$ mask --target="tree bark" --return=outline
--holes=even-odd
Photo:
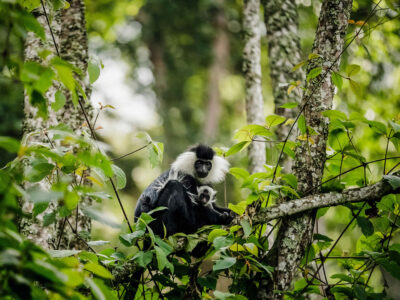
[[[308,190],[313,189],[317,194],[322,177],[326,155],[326,143],[328,132],[328,119],[322,116],[323,111],[331,109],[334,92],[334,86],[331,81],[331,71],[337,70],[339,63],[352,5],[352,0],[325,0],[322,5],[316,36],[312,52],[319,54],[322,58],[311,60],[307,72],[316,67],[321,66],[324,71],[316,78],[311,80],[303,97],[301,105],[305,107],[304,114],[308,126],[313,128],[319,135],[310,135],[308,141],[303,141],[296,151],[296,157],[294,167],[294,171],[299,183],[299,192],[304,194]],[[269,285],[266,289],[260,289],[260,299],[282,298],[273,294],[273,290],[288,290],[298,265],[304,254],[306,247],[310,244],[314,225],[315,211],[283,219],[275,242],[269,254],[269,264],[275,267],[274,276],[274,286]]]
[[[208,95],[208,101],[205,115],[204,134],[206,141],[212,143],[218,134],[219,130],[219,124],[221,113],[221,100],[220,85],[221,81],[227,72],[228,61],[229,57],[229,39],[226,30],[226,19],[223,11],[219,8],[214,20],[216,35],[212,46],[213,60],[210,70],[209,76]],[[223,6],[223,1],[219,4]]]
[[[302,84],[305,82],[305,74],[300,68],[292,73],[292,68],[302,60],[302,53],[300,43],[300,38],[298,32],[298,17],[296,0],[263,0],[264,12],[264,21],[266,26],[267,32],[268,53],[271,83],[272,83],[275,108],[275,114],[294,119],[298,112],[297,108],[290,109],[280,108],[283,104],[291,102],[300,103],[304,91],[298,87],[287,93],[291,83]],[[289,126],[280,126],[276,132],[277,140],[284,140],[289,132]],[[284,167],[285,172],[290,172],[292,167],[292,160],[284,159],[282,163]],[[296,137],[296,130],[293,130],[290,138]]]
[[[397,172],[392,175],[386,176],[379,182],[370,186],[359,188],[348,189],[341,192],[333,192],[321,194],[315,194],[298,199],[278,204],[278,205],[271,206],[260,211],[252,218],[252,224],[264,223],[281,217],[285,217],[320,208],[341,205],[348,203],[366,201],[370,202],[379,201],[383,196],[394,193],[399,193],[399,189],[390,185],[387,178],[394,177],[400,177],[400,172]]]
[[[260,125],[264,124],[264,107],[261,82],[262,75],[261,70],[261,56],[260,39],[261,35],[260,30],[260,0],[245,0],[243,10],[243,22],[244,42],[245,42],[243,54],[243,68],[245,80],[246,96],[246,109],[247,123]],[[265,147],[265,143],[259,142],[253,142],[249,147],[248,154],[250,162],[249,163],[249,169],[250,173],[260,172],[264,171],[264,165],[266,161]]]
[[[46,5],[46,10],[49,15],[55,13],[49,19],[56,45],[54,45],[51,33],[42,7],[38,8],[35,13],[39,22],[46,31],[46,39],[44,43],[31,33],[28,34],[25,45],[25,61],[35,61],[41,63],[47,63],[39,57],[38,52],[45,49],[52,52],[46,59],[59,55],[66,60],[81,70],[84,75],[83,80],[79,80],[88,98],[91,90],[86,74],[88,61],[88,49],[84,14],[85,8],[82,0],[71,0],[69,9],[53,12]],[[57,112],[52,111],[50,105],[54,100],[55,92],[62,87],[55,82],[49,89],[47,93],[49,117],[45,120],[36,117],[36,109],[29,103],[29,96],[25,95],[24,112],[25,116],[23,130],[25,135],[37,131],[40,135],[30,137],[29,142],[31,144],[39,142],[51,144],[44,132],[48,128],[61,122],[70,126],[77,133],[88,130],[81,126],[85,121],[84,116],[78,105],[76,108],[72,103],[71,98],[67,96],[67,101],[64,107]],[[21,219],[20,231],[29,239],[46,249],[64,248],[73,248],[80,249],[84,248],[66,223],[64,219],[45,227],[43,225],[43,216],[55,210],[55,205],[51,204],[47,210],[35,219]],[[84,230],[90,232],[91,226],[90,218],[86,217],[78,209],[78,231]],[[80,99],[90,118],[93,112],[90,102]],[[29,202],[22,202],[23,212],[32,213],[33,204]],[[48,189],[50,185],[43,180],[40,184],[43,188]],[[61,229],[64,233],[59,243],[57,242]],[[75,216],[69,218],[72,224],[76,223]],[[89,202],[88,198],[83,202]]]
[[[273,88],[275,107],[275,113],[290,118],[295,118],[297,114],[296,109],[284,109],[279,106],[289,102],[295,102],[299,103],[303,93],[300,88],[296,88],[289,95],[287,91],[290,83],[298,81],[303,83],[305,79],[304,71],[303,73],[300,68],[292,73],[291,69],[302,60],[300,42],[300,38],[298,32],[298,18],[296,1],[292,0],[263,0],[265,22],[267,30],[268,53],[269,57],[270,75]],[[285,138],[288,131],[288,128],[282,128],[277,134],[280,140]]]

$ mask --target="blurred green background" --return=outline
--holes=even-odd
[[[117,165],[125,171],[128,179],[126,188],[122,191],[122,199],[128,215],[132,220],[136,200],[143,189],[168,167],[175,157],[190,145],[199,142],[206,142],[213,146],[228,147],[233,144],[232,138],[235,130],[245,125],[244,92],[244,82],[242,74],[242,49],[243,45],[241,29],[242,1],[230,0],[200,0],[196,1],[178,0],[86,0],[87,27],[91,60],[102,62],[104,66],[99,79],[94,85],[91,100],[95,109],[107,104],[116,108],[102,111],[97,122],[99,135],[110,157],[118,157],[144,145],[144,141],[136,136],[140,131],[146,131],[156,140],[164,143],[164,161],[161,167],[152,168],[147,158],[148,152],[144,150],[117,161]],[[371,120],[385,121],[400,117],[400,21],[396,12],[380,8],[365,36],[352,44],[343,57],[345,64],[358,64],[363,68],[356,78],[361,88],[355,95],[345,80],[343,89],[335,96],[335,108],[348,114],[356,112]],[[20,85],[0,75],[0,134],[20,138],[23,113],[23,91]],[[313,0],[299,0],[299,30],[304,58],[310,53],[317,23],[317,16],[322,2]],[[368,160],[383,157],[387,144],[370,130],[364,130],[365,124],[355,129],[355,145]],[[0,19],[0,68],[4,68],[6,55],[23,58],[23,40],[13,36],[9,39],[5,21]],[[341,207],[330,209],[320,228],[334,238],[352,217],[349,209]],[[265,30],[263,26],[262,51],[263,91],[265,103],[265,115],[273,113],[274,107],[268,67],[268,53]],[[228,202],[235,203],[244,197],[240,184],[229,174],[226,181]],[[123,217],[117,202],[110,200],[97,204],[107,216],[118,223],[122,223]],[[352,20],[364,20],[374,4],[371,0],[354,1]],[[94,222],[93,239],[118,240],[118,231]],[[359,231],[355,230],[344,237],[339,244],[339,251],[354,251],[356,246],[352,241]],[[230,159],[231,165],[245,167],[248,161],[244,152]],[[382,165],[373,165],[370,171],[372,180],[382,173]],[[267,165],[276,163],[276,151],[267,149]],[[0,166],[13,157],[0,149]],[[223,204],[223,186],[219,186],[219,205]],[[350,25],[347,40],[351,38],[356,26]],[[396,156],[395,150],[390,146],[388,156]]]

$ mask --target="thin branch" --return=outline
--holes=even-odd
[[[147,142],[149,143],[133,151],[119,157],[111,159],[113,161],[118,160],[130,155],[135,153],[145,148],[151,144],[153,142]]]
[[[41,4],[41,5],[43,9],[47,24],[48,24],[49,30],[50,31],[54,46],[55,46],[56,52],[59,57],[61,57],[59,51],[53,32],[52,27],[51,27],[47,12],[46,11],[45,6],[43,0],[40,0]]]
[[[336,246],[341,238],[342,238],[344,234],[350,226],[358,216],[360,214],[367,202],[364,202],[364,203],[360,209],[358,211],[352,218],[350,221],[343,230],[339,236],[329,250],[325,256],[325,258],[329,257],[330,254]],[[311,280],[307,282],[306,286],[301,290],[299,294],[301,295],[304,291],[306,291],[308,287],[313,280],[317,275],[322,265],[323,264],[321,264],[312,276]]]
[[[62,223],[60,233],[58,237],[58,241],[57,243],[56,250],[58,250],[60,246],[62,236],[64,232],[65,225],[67,218],[68,217],[65,217]]]
[[[264,223],[274,219],[289,216],[318,208],[336,206],[354,202],[371,201],[375,201],[379,200],[385,195],[398,192],[398,189],[394,189],[384,177],[382,180],[375,184],[366,187],[349,189],[340,192],[332,192],[321,194],[310,195],[303,198],[293,200],[276,205],[260,210],[253,218],[253,224]],[[390,175],[400,177],[400,171]]]
[[[67,217],[66,220],[73,233],[77,236],[76,237],[84,243],[88,249],[94,253],[96,253],[96,252],[79,234],[73,227],[71,223],[69,221]]]
[[[384,167],[383,174],[387,173],[386,172],[386,160],[388,152],[388,149],[391,136],[390,138],[390,136],[393,130],[394,129],[391,129],[388,136],[387,135],[387,140],[385,152],[385,156]]]

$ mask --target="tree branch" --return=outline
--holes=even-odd
[[[367,201],[379,201],[384,196],[393,193],[400,192],[399,188],[393,188],[388,179],[392,179],[396,178],[400,181],[400,171],[399,171],[389,176],[385,176],[382,180],[375,184],[366,187],[360,188],[347,189],[340,193],[336,192],[332,192],[312,195],[302,198],[286,202],[266,208],[258,212],[252,219],[253,224],[263,223],[282,217],[289,216],[303,212],[319,208],[341,205],[349,203]]]

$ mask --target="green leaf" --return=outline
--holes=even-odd
[[[362,233],[366,236],[371,236],[374,232],[374,228],[372,222],[368,219],[364,217],[359,216],[358,218],[357,216],[357,224],[361,227]]]
[[[50,213],[43,216],[43,226],[46,226],[44,227],[51,225],[49,224],[53,224],[56,220],[56,218],[57,214],[56,211],[54,211]]]
[[[286,103],[280,106],[282,108],[290,109],[294,108],[298,106],[298,103],[294,102],[288,102],[290,103]]]
[[[236,204],[233,204],[229,203],[228,207],[234,212],[240,216],[241,215],[242,215],[247,207],[247,201],[242,201],[235,205]]]
[[[306,78],[308,82],[311,79],[315,78],[319,75],[320,75],[322,71],[322,67],[317,67],[309,71],[308,75],[307,73],[307,78]]]
[[[36,19],[33,15],[29,14],[24,14],[24,15],[20,17],[20,19],[24,25],[25,29],[34,33],[43,41],[46,40],[45,32],[43,27],[41,25]]]
[[[62,108],[63,108],[66,102],[66,98],[64,94],[60,91],[57,91],[55,94],[55,102],[51,103],[51,108],[56,112]]]
[[[152,261],[153,253],[149,251],[146,252],[140,251],[131,259],[134,260],[140,265],[138,266],[140,266],[144,268]]]
[[[326,236],[322,234],[315,233],[313,236],[314,240],[326,241],[329,242],[333,241],[332,239],[327,236]]]
[[[400,124],[398,124],[394,122],[389,120],[390,127],[396,132],[400,132]]]
[[[221,236],[225,236],[229,234],[228,233],[226,230],[220,229],[214,229],[209,233],[208,237],[208,241],[210,242],[214,242],[212,241],[217,237]]]
[[[241,142],[232,146],[226,153],[225,156],[227,157],[237,153],[238,152],[242,151],[244,149],[249,146],[251,142],[247,141],[242,141],[244,142]]]
[[[236,263],[236,258],[232,257],[224,257],[223,259],[217,260],[213,266],[213,271],[216,271],[226,269],[232,266]]]
[[[351,79],[349,81],[350,87],[354,93],[355,94],[359,97],[363,96],[362,95],[362,90],[359,84],[355,81]]]
[[[124,234],[122,234],[118,237],[123,245],[128,247],[131,246],[134,239],[141,237],[145,234],[145,230],[137,230],[132,233]]]
[[[214,290],[216,289],[217,279],[217,278],[210,276],[206,276],[208,277],[199,277],[197,280],[197,282],[201,285],[199,286],[205,287],[209,289]]]
[[[42,180],[42,179],[50,174],[54,168],[54,166],[55,165],[43,162],[38,161],[40,162],[34,162],[31,166],[26,169],[25,175],[28,181],[33,182],[38,182]]]
[[[66,194],[64,198],[65,207],[66,206],[68,210],[73,210],[78,205],[80,198],[77,192],[76,191],[72,191],[67,193]]]
[[[107,269],[97,263],[89,262],[85,264],[84,269],[91,272],[96,275],[100,277],[108,279],[112,279],[113,277],[111,273]]]
[[[85,279],[86,284],[89,286],[92,293],[94,297],[98,300],[117,300],[118,298],[112,293],[110,288],[103,283],[100,279],[87,277]]]
[[[158,266],[158,270],[160,271],[164,271],[163,270],[166,266],[168,262],[167,258],[164,252],[160,247],[156,246],[154,247],[155,249]]]
[[[100,211],[95,209],[91,207],[82,207],[82,210],[84,214],[92,219],[101,223],[109,226],[113,228],[119,228],[121,227],[120,224],[115,222],[111,220]]]
[[[0,136],[0,147],[11,153],[17,153],[19,150],[20,146],[20,142],[17,140],[13,138],[4,136]]]
[[[274,126],[276,126],[284,122],[286,119],[285,117],[277,115],[270,115],[266,117],[266,126],[270,128]]]
[[[294,66],[291,70],[291,72],[293,72],[297,70],[307,63],[306,59],[305,61],[302,61]]]
[[[153,168],[161,163],[163,159],[163,154],[164,148],[163,143],[157,142],[153,142],[151,146],[152,147],[148,147],[149,151],[149,158],[151,165],[152,169]]]
[[[356,299],[363,300],[367,300],[368,296],[368,295],[365,290],[365,288],[364,288],[359,285],[355,285],[354,288],[354,292]]]
[[[235,168],[230,168],[229,173],[232,174],[235,178],[240,179],[245,179],[250,176],[249,172],[246,170],[242,168],[234,167]]]
[[[342,112],[337,110],[327,110],[322,113],[324,115],[322,116],[328,117],[328,118],[333,120],[334,119],[346,120],[348,119],[345,113]]]
[[[350,283],[353,282],[353,278],[347,275],[343,274],[338,273],[340,274],[335,274],[330,277],[333,279],[339,279],[343,281],[350,282]]]
[[[94,63],[91,61],[89,61],[88,67],[89,79],[91,84],[93,84],[98,78],[100,74],[100,70],[99,65]]]
[[[338,73],[334,72],[332,72],[332,82],[336,85],[339,90],[342,88],[343,82],[342,76]]]
[[[68,279],[69,278],[54,266],[42,260],[37,259],[33,262],[27,262],[23,268],[32,272],[40,276],[45,278],[54,283],[61,284],[65,283]]]
[[[46,210],[49,205],[49,202],[38,202],[34,204],[34,207],[32,213],[33,211],[33,216],[35,217],[37,216]]]
[[[298,122],[298,127],[301,133],[301,134],[305,134],[306,132],[306,123],[304,115],[303,114],[299,117]]]
[[[297,189],[297,183],[298,185],[297,178],[295,175],[291,174],[284,174],[282,177],[283,180],[294,189]]]
[[[18,3],[29,12],[30,12],[34,9],[40,6],[41,4],[40,0],[18,0]]]
[[[400,254],[400,244],[398,243],[394,243],[396,244],[392,244],[389,248],[389,250],[399,252]]]
[[[244,219],[240,221],[240,223],[243,229],[244,234],[244,238],[246,238],[251,234],[251,230],[252,230],[250,223],[246,220]]]
[[[116,183],[117,189],[123,189],[126,185],[126,176],[123,170],[117,166],[113,164],[114,165],[111,165],[113,171],[116,178]]]
[[[30,103],[39,110],[37,112],[37,117],[41,117],[45,120],[47,120],[48,114],[47,100],[45,99],[41,93],[35,90],[33,90],[30,97]]]
[[[394,277],[398,279],[400,279],[400,267],[396,262],[392,261],[391,261],[387,258],[379,258],[375,260],[380,265]]]
[[[366,120],[364,122],[369,125],[369,127],[379,134],[386,135],[387,131],[387,130],[386,126],[382,123],[378,121],[374,121]]]
[[[312,60],[318,58],[319,58],[322,56],[316,53],[310,53],[308,56],[308,60]]]
[[[81,251],[78,256],[79,256],[80,259],[86,261],[90,261],[96,263],[98,262],[98,258],[96,254],[91,252],[85,251]]]
[[[173,247],[169,244],[161,239],[160,237],[156,236],[155,239],[155,243],[164,251],[165,255],[169,255],[173,251]]]
[[[361,68],[360,66],[355,64],[351,64],[346,67],[346,72],[348,77],[350,77],[357,74],[360,70]]]
[[[231,246],[234,242],[233,238],[228,236],[229,237],[223,236],[219,236],[213,239],[213,245],[216,250],[218,250],[225,247]]]

